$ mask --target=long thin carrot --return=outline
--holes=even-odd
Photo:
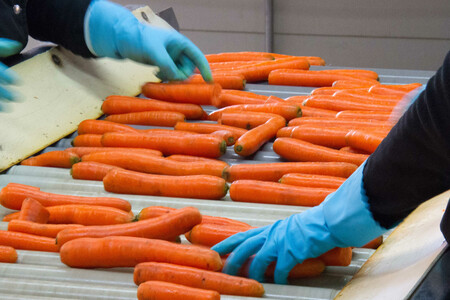
[[[423,85],[420,83],[412,83],[410,84],[388,85],[382,84],[378,85],[374,85],[370,87],[369,92],[373,94],[384,95],[398,95],[402,96],[411,91]]]
[[[215,71],[212,73],[214,82],[219,84],[223,89],[227,89],[242,90],[245,88],[246,81],[244,76],[240,74],[228,72],[226,73],[218,71]],[[193,74],[186,82],[190,84],[197,83],[205,83],[205,82],[200,74]]]
[[[72,141],[72,146],[77,147],[102,147],[101,141],[102,135],[100,134],[84,134],[82,135],[77,135]]]
[[[378,103],[378,101],[381,101],[394,104],[394,105],[404,97],[400,95],[381,95],[370,93],[368,90],[364,89],[345,89],[343,90],[337,91],[333,96],[338,98],[349,97],[357,99],[361,99],[367,101],[371,101],[375,103]]]
[[[341,111],[336,114],[336,118],[341,119],[369,119],[383,121],[388,121],[391,114],[390,112],[386,111],[356,111],[349,110],[345,111]]]
[[[178,122],[185,121],[185,117],[182,113],[178,112],[168,111],[144,111],[142,112],[134,112],[119,114],[115,114],[107,116],[105,120],[117,123],[139,125],[171,127],[173,126]]]
[[[26,159],[21,161],[21,165],[34,166],[56,167],[61,168],[69,168],[75,163],[79,161],[80,159],[78,155],[72,152],[59,150],[51,151],[40,154]]]
[[[330,86],[332,87],[322,87],[316,88],[309,94],[312,95],[326,95],[333,96],[334,94],[343,90],[354,89],[358,90],[361,89],[365,90],[367,93],[368,89],[367,87],[353,87],[345,88]]]
[[[39,201],[35,200],[32,198],[27,198],[23,200],[20,212],[17,219],[22,220],[29,221],[37,223],[47,223],[49,219],[50,215],[50,213]]]
[[[218,253],[207,248],[193,245],[179,244],[162,240],[125,236],[113,236],[102,238],[81,238],[70,241],[64,244],[60,250],[61,261],[71,267],[86,268],[133,267],[142,262],[163,262],[194,267],[207,270],[217,271],[222,268],[222,262]]]
[[[297,139],[282,137],[276,139],[273,145],[273,150],[282,157],[291,161],[330,162],[345,162],[354,164],[360,166],[368,157],[368,155],[348,153],[330,148],[317,145]]]
[[[202,105],[212,105],[221,92],[222,89],[220,85],[216,83],[200,84],[172,83],[153,83],[149,82],[142,86],[142,93],[147,97],[171,102],[182,103],[188,103]]]
[[[348,247],[342,248],[336,247],[324,253],[320,256],[318,258],[322,260],[327,266],[347,266],[351,263],[352,257],[352,247]]]
[[[310,65],[325,66],[325,61],[323,58],[316,56],[300,56],[290,55],[275,53],[269,53],[276,59],[291,57],[299,57],[307,59]]]
[[[199,133],[210,133],[221,130],[225,130],[229,131],[233,133],[233,136],[236,140],[245,133],[247,132],[247,130],[240,128],[231,126],[216,124],[204,123],[182,122],[178,122],[174,127],[175,130],[189,131]]]
[[[15,263],[17,260],[18,256],[16,251],[13,247],[0,245],[0,262],[3,263]]]
[[[111,95],[106,98],[102,105],[102,111],[106,114],[121,114],[134,112],[151,111],[170,111],[179,112],[185,115],[186,119],[201,119],[204,112],[201,106],[195,104],[181,103],[173,103],[152,99],[146,99],[134,97]]]
[[[78,128],[78,135],[89,134],[102,134],[106,132],[137,132],[137,130],[131,127],[124,124],[117,124],[120,122],[116,122],[108,120],[95,120],[87,119],[79,123]]]
[[[161,175],[147,174],[133,171],[113,169],[105,176],[103,180],[105,190],[110,192],[117,193],[148,195],[172,197],[194,198],[205,199],[220,199],[224,197],[227,192],[228,187],[224,179],[215,176],[207,175],[197,175],[179,176]]]
[[[83,161],[85,162],[80,162],[72,166],[71,171],[72,178],[76,179],[89,180],[102,181],[104,177],[111,169],[119,168],[119,167],[112,165],[97,162],[93,161]]]
[[[276,114],[259,112],[253,112],[237,111],[235,112],[226,112],[222,113],[220,118],[218,120],[219,124],[237,127],[249,130],[257,127],[265,123],[272,118],[283,118]]]
[[[379,82],[375,82],[372,80],[365,80],[361,79],[357,80],[353,79],[344,79],[342,80],[337,80],[333,82],[332,87],[343,89],[344,88],[369,88],[373,86],[381,84]]]
[[[261,62],[261,60],[252,60],[250,61],[231,61],[213,62],[209,64],[211,70],[213,74],[217,72],[221,72],[232,73],[233,71],[236,67],[253,65],[259,62]],[[200,73],[201,72],[197,69],[193,71],[196,73]]]
[[[15,219],[8,222],[8,231],[20,232],[25,233],[53,238],[56,238],[57,234],[61,231],[65,229],[82,227],[84,225],[76,224],[41,224],[33,222]]]
[[[301,173],[334,176],[347,178],[358,168],[355,164],[339,162],[281,162],[279,163],[244,164],[233,165],[225,169],[224,174],[224,178],[229,182],[241,179],[250,179],[268,181],[277,181],[284,175],[288,173]]]
[[[279,181],[280,183],[284,184],[300,186],[325,188],[336,189],[347,179],[341,177],[331,176],[311,174],[293,173],[289,173],[282,176]]]
[[[211,290],[216,291],[221,294],[254,297],[261,297],[265,291],[262,284],[254,280],[212,271],[203,270],[191,267],[177,265],[164,263],[150,262],[137,264],[134,270],[134,281],[136,285],[149,281],[160,281],[173,283],[205,290]]]
[[[313,107],[317,108],[337,111],[350,110],[358,110],[381,111],[392,111],[395,106],[394,104],[390,103],[383,102],[363,101],[361,99],[349,98],[351,97],[343,98],[317,95],[308,97],[308,99],[304,101],[304,105],[308,107]]]
[[[302,111],[302,117],[335,117],[337,112],[332,110],[318,108],[306,106],[302,104],[308,99],[308,96],[293,96],[286,99],[286,102],[291,103],[293,103],[299,105]]]
[[[39,236],[25,233],[9,231],[4,230],[0,230],[0,245],[14,247],[12,248],[23,250],[45,251],[50,252],[58,252],[58,247],[55,242],[54,238]]]
[[[219,157],[226,152],[226,143],[221,138],[210,135],[182,136],[173,134],[169,135],[157,135],[126,133],[105,133],[102,137],[101,142],[103,146],[111,147],[137,147],[157,150],[161,151],[164,155],[181,154],[215,158]]]
[[[300,125],[298,126],[291,126],[280,129],[277,134],[277,137],[288,137],[298,139],[309,142],[315,144],[332,148],[341,148],[347,145],[345,137],[346,135],[351,129],[344,128],[340,127],[328,127],[309,125]]]
[[[369,153],[373,153],[382,141],[387,135],[388,131],[381,132],[366,130],[359,129],[357,130],[351,130],[345,137],[347,145],[353,148],[360,149]]]
[[[43,206],[48,207],[57,205],[72,204],[78,204],[97,205],[111,207],[115,207],[127,211],[131,211],[131,204],[127,201],[119,198],[111,197],[91,197],[68,195],[44,192],[37,188],[19,184],[9,184],[0,191],[0,202],[4,207],[12,209],[20,210],[24,199],[29,197],[40,202]]]
[[[205,56],[209,63],[219,62],[234,61],[267,61],[274,60],[274,58],[271,54],[267,53],[256,52],[250,51],[243,51],[241,52],[227,52],[210,54],[206,54]]]
[[[257,104],[250,104],[236,105],[230,106],[216,110],[209,114],[209,120],[218,120],[224,112],[244,111],[259,112],[277,114],[286,119],[286,120],[290,120],[294,118],[301,117],[302,113],[301,109],[298,105],[284,102],[271,102],[273,103]]]
[[[63,150],[66,151],[73,152],[80,156],[81,157],[86,154],[88,154],[94,152],[107,152],[124,151],[125,149],[121,147],[70,147]],[[131,153],[142,153],[152,155],[162,156],[161,152],[157,150],[140,148],[126,148],[126,152],[127,151]]]
[[[364,79],[370,79],[378,81],[378,73],[374,71],[365,69],[329,69],[325,70],[322,70],[322,72],[326,72],[340,74],[348,75]]]
[[[306,125],[320,127],[327,127],[360,128],[364,127],[379,128],[388,127],[392,126],[388,122],[368,119],[341,119],[337,118],[305,117],[293,119],[288,123],[288,126],[293,126]]]
[[[182,155],[174,154],[176,155],[171,155],[166,157],[166,159],[169,159],[181,162],[206,162],[211,165],[213,165],[216,167],[223,166],[224,168],[228,166],[228,163],[225,162],[217,159],[206,158],[202,157],[186,155]]]
[[[138,300],[220,300],[220,294],[216,291],[190,287],[183,285],[162,281],[148,281],[139,285],[137,292],[137,296]]]
[[[51,224],[69,224],[92,225],[108,225],[128,223],[132,221],[134,217],[133,212],[126,212],[120,209],[111,207],[91,205],[67,204],[69,205],[62,205],[52,206],[47,208],[50,214],[48,221]]]
[[[234,90],[224,89],[212,104],[214,106],[218,108],[234,105],[243,104],[264,104],[268,100],[268,96],[266,96],[247,91]]]

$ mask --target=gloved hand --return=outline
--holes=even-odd
[[[233,275],[237,274],[243,263],[252,255],[256,254],[250,266],[249,277],[259,281],[263,281],[266,268],[272,261],[276,261],[274,279],[276,283],[283,284],[287,283],[287,277],[291,269],[297,264],[308,258],[316,257],[335,247],[361,246],[383,233],[387,230],[379,226],[372,216],[368,208],[367,198],[362,181],[364,163],[346,180],[338,190],[327,197],[323,203],[302,213],[293,215],[283,220],[278,221],[271,225],[236,234],[211,248],[222,255],[232,252],[227,260],[223,272]]]
[[[14,100],[15,95],[2,86],[3,85],[12,84],[16,83],[18,79],[17,75],[6,66],[0,62],[0,99]],[[0,58],[10,56],[19,52],[22,47],[21,43],[11,40],[3,38],[0,38]],[[1,111],[1,106],[0,109]]]
[[[102,57],[119,58],[127,58],[142,63],[156,65],[161,69],[158,77],[164,80],[186,80],[197,66],[206,82],[212,81],[212,77],[208,62],[202,52],[187,38],[174,30],[163,29],[140,23],[131,12],[121,6],[108,1],[100,0],[94,0],[90,5],[86,14],[84,26],[85,30],[85,39],[88,47],[93,54]]]

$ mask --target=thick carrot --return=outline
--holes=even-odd
[[[57,205],[74,204],[99,205],[101,206],[114,207],[127,211],[131,211],[131,204],[127,201],[119,198],[111,197],[90,197],[58,194],[45,192],[41,191],[37,188],[19,184],[9,184],[0,191],[0,202],[4,207],[12,209],[20,210],[24,199],[29,197],[40,202],[43,206],[48,207]]]
[[[204,112],[201,106],[195,104],[173,103],[152,99],[146,99],[134,97],[111,95],[106,98],[102,105],[102,111],[106,114],[121,114],[134,112],[151,111],[172,111],[181,113],[188,119],[201,119]]]
[[[188,103],[202,105],[212,105],[221,92],[222,89],[220,85],[216,83],[206,84],[197,84],[175,83],[153,83],[149,82],[142,86],[142,93],[147,97],[170,102],[183,103]]]
[[[15,263],[17,260],[18,256],[16,251],[13,247],[0,245],[0,263]]]
[[[298,139],[309,142],[314,144],[328,147],[333,148],[341,148],[347,145],[345,137],[346,135],[351,129],[344,128],[340,127],[328,127],[309,125],[301,125],[297,126],[291,126],[280,129],[277,134],[277,137],[288,137]]]
[[[50,214],[48,221],[51,224],[69,224],[92,225],[108,225],[128,223],[132,221],[134,217],[133,212],[126,212],[123,210],[116,208],[103,206],[89,205],[69,204],[67,205],[62,205],[52,206],[47,208]]]
[[[182,136],[173,134],[167,135],[133,134],[135,133],[105,133],[102,137],[101,142],[103,146],[111,147],[132,147],[152,149],[161,151],[164,155],[181,154],[215,158],[219,157],[226,152],[226,143],[220,138],[215,136],[199,134],[198,135]]]
[[[72,166],[71,171],[72,178],[76,179],[89,180],[102,181],[104,177],[111,169],[119,168],[119,167],[112,165],[97,162],[93,161],[83,161],[85,162],[80,162]]]
[[[116,122],[109,120],[94,120],[88,119],[83,121],[79,123],[78,128],[78,135],[89,134],[102,134],[106,132],[137,132],[137,130],[131,127],[124,124],[117,124],[120,122]]]
[[[302,111],[299,105],[282,102],[270,102],[272,103],[258,104],[248,104],[236,105],[230,106],[216,110],[209,114],[209,120],[218,120],[224,112],[244,111],[259,112],[277,114],[288,120],[302,116]]]
[[[327,72],[331,73],[348,75],[356,77],[360,79],[369,79],[378,81],[378,73],[374,71],[365,69],[329,69],[327,70],[322,70],[322,72]]]
[[[222,113],[218,121],[219,124],[237,127],[249,130],[257,127],[265,123],[272,118],[279,118],[277,119],[283,118],[276,114],[257,112],[253,112],[237,111],[235,112],[226,112]]]
[[[377,249],[383,242],[383,237],[382,235],[378,237],[369,242],[361,247],[362,248],[373,249]]]
[[[63,168],[70,168],[72,165],[80,160],[80,158],[77,154],[67,151],[57,150],[43,153],[26,159],[21,161],[21,165],[34,166],[54,167]]]
[[[137,296],[138,300],[220,300],[220,294],[216,291],[197,288],[188,287],[188,286],[161,281],[148,281],[139,285],[137,292]]]
[[[206,223],[202,223],[193,227],[190,231],[185,234],[186,239],[191,243],[196,245],[200,245],[204,246],[211,247],[231,236],[238,233],[255,228],[255,227],[230,224],[225,225],[225,224]]]
[[[288,275],[288,279],[293,279],[314,277],[319,276],[325,269],[325,265],[323,261],[317,258],[312,258],[304,260],[301,264],[295,265]],[[275,269],[275,262],[271,262],[266,270],[265,274],[266,278],[273,278]],[[240,275],[248,278],[248,270],[250,266],[250,261],[252,260],[247,260],[243,266]]]
[[[61,261],[70,267],[87,268],[131,267],[135,267],[138,263],[154,261],[155,262],[163,262],[194,267],[207,270],[217,271],[222,268],[222,262],[218,253],[207,248],[193,245],[179,244],[162,240],[125,236],[112,236],[103,238],[81,238],[70,241],[64,244],[60,250]]]
[[[231,132],[227,130],[218,130],[220,131],[215,131],[209,134],[222,138],[225,141],[227,146],[229,146],[234,145],[234,144],[236,140],[232,132]]]
[[[245,157],[253,154],[264,144],[271,139],[275,137],[278,130],[286,125],[286,120],[281,116],[271,118],[263,124],[260,125],[250,130],[240,137],[236,142],[234,146],[235,152],[240,155]]]
[[[27,198],[23,200],[20,212],[17,219],[22,220],[29,221],[39,223],[47,223],[49,219],[50,215],[50,213],[39,201],[35,200],[32,198]]]
[[[326,252],[320,256],[318,258],[322,260],[327,266],[347,266],[351,263],[352,257],[352,247],[341,248],[337,247]]]
[[[8,222],[8,231],[20,232],[25,233],[31,234],[39,236],[44,236],[52,238],[56,238],[57,234],[61,231],[65,229],[82,227],[84,225],[76,224],[41,224],[33,222],[15,219]]]
[[[379,82],[375,82],[372,80],[365,80],[361,79],[357,80],[352,79],[348,80],[344,79],[345,80],[337,80],[333,82],[332,87],[339,88],[369,88],[373,86],[381,84]]]
[[[170,111],[144,111],[142,112],[134,112],[119,114],[115,114],[107,116],[105,120],[117,123],[128,124],[140,125],[155,126],[172,127],[178,122],[185,121],[185,117],[182,113],[178,112]]]
[[[388,130],[384,131],[374,131],[358,129],[359,130],[351,130],[345,137],[347,146],[365,151],[369,153],[373,153],[381,142],[385,138],[389,131]]]
[[[191,267],[183,266],[172,264],[151,262],[137,264],[134,270],[134,281],[136,285],[149,281],[160,281],[173,283],[205,290],[211,290],[216,291],[221,294],[254,297],[261,297],[265,292],[262,284],[254,280],[226,274],[219,272],[208,271]]]
[[[388,85],[382,84],[376,85],[372,85],[374,86],[370,87],[369,92],[373,94],[384,95],[397,95],[402,96],[411,91],[423,85],[420,83],[412,83],[410,84]]]
[[[132,171],[115,169],[110,171],[103,179],[104,187],[106,191],[116,193],[147,195],[171,197],[196,198],[203,199],[221,199],[226,195],[228,187],[225,180],[216,176],[206,175],[196,175],[180,176],[160,175],[148,174]]]
[[[357,111],[348,110],[344,111],[341,111],[336,114],[336,118],[341,119],[369,119],[383,121],[388,121],[391,114],[390,112],[386,111]]]
[[[250,51],[243,51],[241,52],[227,52],[210,54],[206,54],[205,56],[209,63],[219,62],[236,61],[270,61],[275,59],[271,54],[267,53],[256,52]]]
[[[229,182],[242,179],[250,179],[268,181],[277,181],[284,175],[288,173],[301,173],[334,176],[348,178],[358,167],[354,164],[339,162],[283,162],[279,163],[244,164],[233,165],[225,169],[224,178]]]
[[[313,187],[324,188],[337,189],[346,179],[342,177],[331,176],[310,174],[294,173],[289,173],[282,176],[279,181],[280,183],[284,184],[300,186]]]
[[[218,108],[234,105],[243,104],[264,104],[268,100],[268,96],[260,95],[248,91],[230,90],[225,89],[221,91],[220,96],[215,99],[216,101],[211,104]]]
[[[82,135],[77,135],[72,141],[72,146],[77,147],[102,147],[101,141],[102,135],[100,134],[84,134]]]
[[[233,136],[236,140],[245,133],[248,131],[246,130],[241,128],[230,126],[217,124],[203,123],[182,122],[178,122],[174,127],[175,130],[187,131],[199,133],[212,133],[216,131],[226,130],[233,133]]]
[[[383,101],[366,101],[349,97],[345,98],[341,98],[330,96],[317,95],[308,97],[308,99],[304,101],[304,105],[308,107],[312,107],[336,111],[351,110],[358,110],[381,111],[392,111],[395,106],[394,104]]]
[[[173,240],[178,236],[188,231],[201,222],[201,215],[197,209],[192,207],[186,207],[167,213],[158,217],[137,222],[108,225],[96,225],[64,230],[57,234],[57,244],[62,245],[71,240],[84,237],[93,237],[98,238],[110,236],[128,236],[169,240]]]
[[[71,148],[67,148],[63,151],[70,151],[75,153],[81,157],[86,154],[88,154],[94,152],[112,152],[119,151],[121,152],[125,150],[124,148],[120,147],[69,147]],[[126,152],[127,151],[131,153],[141,153],[153,155],[162,156],[161,152],[157,150],[140,148],[126,148]]]
[[[23,250],[45,251],[50,252],[58,252],[58,247],[55,242],[55,239],[47,237],[18,232],[8,231],[4,230],[0,230],[0,245],[14,247],[12,248]]]
[[[349,153],[322,146],[317,145],[301,140],[290,138],[282,137],[276,139],[273,145],[273,149],[277,154],[286,159],[292,161],[329,162],[345,162],[354,164],[360,166],[368,157],[369,155]]]
[[[319,127],[330,127],[353,128],[361,128],[365,127],[378,128],[388,127],[392,126],[388,122],[368,119],[340,119],[336,118],[314,117],[302,117],[300,118],[296,118],[289,121],[288,126],[294,126],[305,125]]]
[[[230,186],[229,196],[233,201],[244,202],[262,203],[288,205],[307,206],[315,206],[320,204],[324,200],[326,196],[335,191],[335,189],[302,187],[285,185],[280,183],[255,180],[236,180]]]
[[[242,90],[245,88],[246,81],[244,76],[238,73],[233,73],[229,72],[225,73],[218,71],[212,73],[214,82],[219,84],[223,89],[227,89]],[[186,82],[190,84],[197,83],[195,84],[201,83],[205,84],[205,82],[200,74],[193,74]]]

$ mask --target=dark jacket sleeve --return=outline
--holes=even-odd
[[[44,41],[49,41],[64,47],[76,54],[86,57],[93,57],[92,53],[88,50],[84,37],[84,17],[91,0],[28,0],[27,9],[27,18],[29,33],[33,38]]]
[[[428,82],[426,88],[400,119],[376,150],[368,159],[363,174],[364,185],[369,201],[370,209],[374,217],[384,228],[391,228],[404,218],[423,202],[445,191],[450,188],[450,51],[446,57],[442,66]]]

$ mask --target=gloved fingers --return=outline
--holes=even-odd
[[[262,247],[256,254],[250,266],[249,271],[249,277],[260,282],[264,282],[265,273],[267,268],[271,263],[277,259],[277,250],[273,242],[267,241]]]
[[[200,49],[193,43],[189,40],[187,40],[187,46],[184,51],[184,54],[193,61],[194,65],[198,68],[205,82],[212,82],[213,80],[211,70],[208,62],[206,58]]]
[[[0,38],[0,57],[7,57],[15,54],[19,52],[22,46],[23,45],[19,42],[4,38]]]
[[[211,249],[219,253],[221,256],[229,253],[233,251],[236,247],[249,238],[253,236],[257,235],[262,232],[268,227],[266,226],[262,227],[249,230],[244,232],[238,233],[232,236],[213,246]]]
[[[183,72],[186,77],[187,77],[191,76],[194,71],[195,67],[195,66],[191,60],[186,56],[185,55],[181,55],[181,56],[176,62],[175,60],[176,65],[181,72]]]
[[[15,72],[11,71],[8,67],[1,63],[0,64],[0,83],[5,84],[13,84],[17,82],[18,81],[18,77]]]
[[[283,254],[285,255],[279,257],[276,263],[274,274],[274,279],[275,283],[280,284],[287,284],[287,279],[290,272],[298,262],[293,256],[288,253]]]
[[[154,53],[154,57],[152,59],[154,62],[160,69],[158,76],[160,78],[163,80],[167,80],[182,81],[188,78],[183,72],[179,70],[175,63],[163,47],[161,50]]]

